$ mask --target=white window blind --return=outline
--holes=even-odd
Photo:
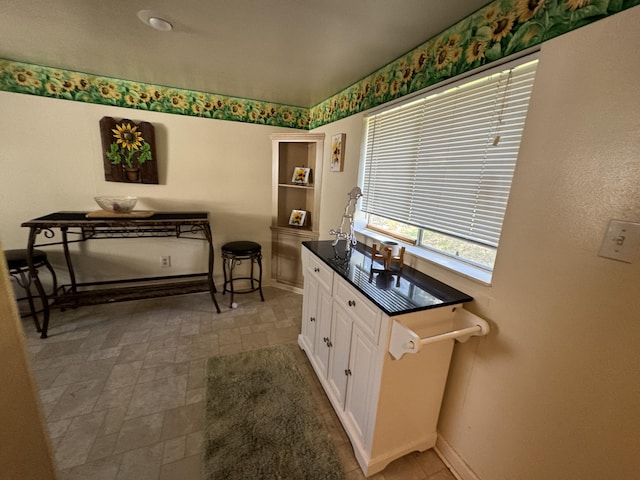
[[[534,79],[537,59],[500,72],[472,78],[462,84],[371,116],[367,124],[362,210],[369,213],[487,245],[497,247]]]

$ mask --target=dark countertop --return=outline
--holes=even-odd
[[[383,268],[382,264],[376,261],[372,272],[371,249],[360,243],[347,254],[345,250],[345,241],[341,240],[334,249],[332,240],[325,241],[307,241],[303,243],[308,249],[388,315],[392,316],[451,305],[469,302],[474,298],[404,264],[401,273],[395,270],[390,273],[377,271]]]

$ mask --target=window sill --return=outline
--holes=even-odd
[[[417,258],[434,264],[463,276],[481,283],[490,287],[491,283],[492,273],[445,255],[411,245],[400,242],[396,238],[388,237],[376,231],[365,228],[356,228],[356,232],[370,240],[379,242],[388,240],[397,241],[400,245],[405,247],[405,252]]]

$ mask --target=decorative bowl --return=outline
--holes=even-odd
[[[99,196],[94,198],[97,203],[103,210],[114,213],[130,213],[133,209],[137,202],[137,197],[131,196]]]

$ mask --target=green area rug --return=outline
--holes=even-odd
[[[284,345],[237,354],[208,358],[206,373],[206,398],[203,478],[207,480],[285,479],[290,480],[328,480],[344,478],[342,468],[326,428],[320,418],[304,379],[298,369],[291,346]]]

